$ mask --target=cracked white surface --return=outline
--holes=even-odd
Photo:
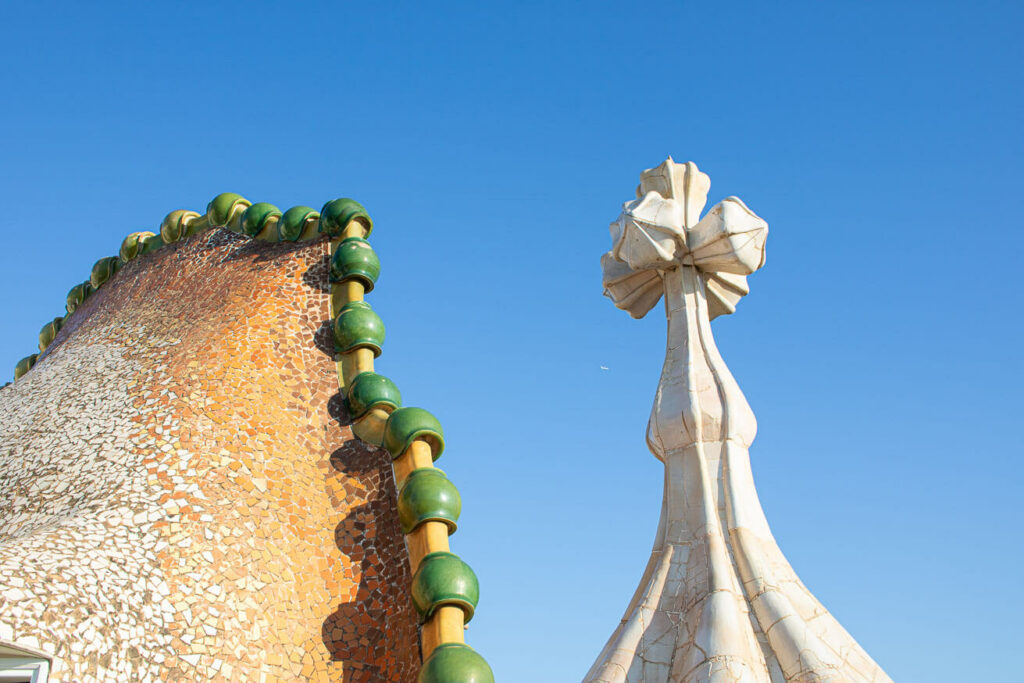
[[[636,318],[645,315],[664,295],[669,326],[666,357],[648,428],[648,447],[666,466],[661,519],[650,561],[624,617],[584,680],[588,683],[743,683],[882,682],[891,680],[801,583],[773,539],[754,487],[748,452],[756,433],[755,417],[715,345],[709,320],[734,310],[739,298],[747,293],[746,276],[763,266],[767,224],[735,197],[724,200],[699,219],[711,182],[693,163],[676,164],[670,160],[643,173],[637,200],[625,204],[622,215],[611,227],[614,248],[603,257],[605,294]]]
[[[138,364],[126,360],[119,348],[97,342],[73,353],[59,354],[0,395],[0,544],[0,640],[40,649],[53,657],[52,679],[87,680],[158,680],[161,658],[170,653],[170,635],[153,630],[153,625],[173,616],[167,583],[156,569],[161,536],[152,529],[154,521],[164,516],[147,483],[147,471],[140,457],[122,443],[138,437],[127,429],[138,408],[127,383],[122,388],[99,392],[99,376],[132,378],[140,375]]]

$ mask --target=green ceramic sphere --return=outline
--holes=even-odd
[[[66,309],[69,314],[73,313],[94,291],[90,281],[86,281],[71,288],[68,293],[66,300]]]
[[[16,365],[14,373],[14,379],[16,381],[26,374],[34,365],[38,357],[38,354],[33,354],[20,360]]]
[[[119,270],[121,263],[119,257],[115,256],[100,258],[94,265],[91,274],[90,281],[93,287],[97,289],[114,275]]]
[[[346,398],[350,415],[353,420],[358,419],[374,408],[379,407],[390,413],[401,405],[401,393],[393,381],[386,377],[372,372],[362,372],[354,378],[347,390]]]
[[[318,220],[321,214],[310,207],[302,206],[296,206],[285,211],[277,226],[278,230],[278,236],[280,241],[295,241],[299,240],[305,230],[306,225],[309,220]]]
[[[381,354],[382,346],[385,336],[385,328],[381,319],[366,302],[356,301],[347,303],[340,311],[334,323],[335,344],[338,351],[345,353],[352,351],[358,348],[369,348],[373,350],[375,357]]]
[[[428,620],[437,608],[448,605],[458,606],[464,610],[466,624],[472,619],[479,597],[479,585],[476,575],[468,565],[452,552],[438,551],[424,556],[413,578],[411,592],[414,606],[424,622]]]
[[[349,237],[342,241],[331,258],[330,276],[332,282],[341,282],[351,279],[359,279],[363,284],[366,292],[371,292],[380,273],[380,262],[374,250],[365,239],[357,237]]]
[[[327,202],[322,208],[319,226],[319,232],[334,237],[339,237],[352,220],[359,219],[366,228],[366,236],[368,237],[372,230],[372,221],[364,207],[353,199],[341,198]]]
[[[263,202],[259,202],[248,207],[242,215],[241,224],[241,229],[243,233],[249,236],[254,237],[260,233],[267,225],[270,220],[275,217],[280,218],[282,215],[281,211],[275,206],[271,204]]]
[[[162,222],[159,229],[159,233],[164,243],[168,244],[176,242],[192,234],[189,227],[200,215],[194,211],[180,210],[176,210],[169,213]]]
[[[44,351],[52,342],[63,325],[64,317],[57,317],[43,326],[40,331],[39,336],[39,348],[40,352]]]
[[[394,459],[398,458],[416,438],[422,438],[431,445],[433,461],[438,460],[444,449],[444,439],[442,427],[437,418],[427,411],[421,408],[411,407],[404,407],[396,410],[391,414],[385,427],[383,439],[383,445],[390,453]]]
[[[442,470],[434,468],[419,468],[411,472],[407,478],[398,497],[398,505],[399,519],[405,534],[409,534],[422,524],[429,521],[445,522],[449,529],[449,535],[456,531],[458,518],[461,512],[461,498],[456,488]]]
[[[142,232],[135,232],[128,235],[123,241],[119,253],[122,263],[126,263],[134,259],[142,253],[142,242],[145,237],[154,236],[153,232],[144,231]]]
[[[151,234],[140,237],[140,254],[148,254],[153,252],[166,245],[165,243],[159,234]]]
[[[423,664],[416,682],[420,683],[494,683],[495,679],[492,670],[485,660],[475,650],[463,643],[443,643],[436,648]]]
[[[237,194],[231,193],[222,193],[216,197],[208,204],[207,211],[207,215],[211,225],[220,227],[229,225],[235,215],[242,212],[252,204],[249,201]]]

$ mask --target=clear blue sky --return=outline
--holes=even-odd
[[[408,402],[432,409],[444,422],[450,447],[440,463],[464,493],[464,514],[452,546],[478,571],[483,597],[468,636],[505,682],[579,681],[617,623],[646,563],[660,505],[662,467],[644,447],[643,434],[663,355],[664,321],[657,311],[635,322],[601,296],[599,257],[609,246],[607,227],[644,169],[672,156],[696,161],[712,178],[711,202],[735,193],[769,222],[768,260],[736,314],[715,322],[719,345],[760,420],[752,457],[761,498],[777,538],[802,579],[898,682],[1024,680],[1019,652],[1023,547],[1021,536],[1021,277],[1022,9],[1015,3],[553,3],[117,3],[5,3],[0,44],[0,192],[6,248],[0,251],[1,358],[8,368],[33,350],[39,326],[62,311],[65,293],[130,231],[154,228],[172,208],[203,208],[213,195],[227,190],[284,207],[352,195],[370,208],[384,270],[371,301],[389,327],[379,370],[397,380]]]

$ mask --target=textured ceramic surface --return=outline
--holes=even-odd
[[[733,196],[721,202],[700,218],[711,182],[693,163],[675,164],[670,160],[643,173],[637,200],[625,203],[621,216],[611,226],[613,248],[602,258],[605,292],[617,306],[640,318],[665,296],[669,344],[648,428],[648,447],[666,465],[662,515],[649,564],[620,624],[584,680],[590,683],[744,683],[879,682],[891,680],[802,584],[776,544],[764,516],[753,483],[748,451],[756,433],[755,417],[715,345],[709,320],[732,311],[747,291],[746,277],[764,264],[767,224]]]
[[[315,233],[318,225],[320,214],[310,207],[302,206],[296,206],[286,210],[277,225],[279,240],[284,241],[297,241],[305,235],[311,238]]]
[[[91,272],[90,283],[95,290],[107,281],[120,269],[121,263],[120,258],[116,256],[100,258],[94,265]]]
[[[453,483],[448,479],[442,470],[435,468],[421,468],[413,471],[406,480],[399,495],[398,502],[399,517],[404,533],[408,534],[425,522],[438,521],[447,524],[450,534],[457,530],[457,521],[461,512],[461,497]]]
[[[354,419],[358,419],[374,408],[380,408],[390,413],[401,405],[401,393],[393,381],[386,377],[372,372],[362,372],[351,381],[347,389],[347,402],[350,414]]]
[[[47,324],[40,330],[38,347],[40,352],[45,351],[55,338],[62,326],[64,321],[64,317],[57,317]]]
[[[74,312],[81,303],[93,293],[93,288],[90,281],[86,281],[71,288],[66,299],[66,310],[69,314]]]
[[[278,236],[276,228],[276,223],[283,213],[274,205],[263,202],[259,202],[252,205],[243,212],[241,223],[241,231],[248,236],[256,237],[273,225],[274,237],[276,240]]]
[[[418,679],[418,683],[494,683],[495,679],[492,671],[484,659],[471,648],[463,644],[445,644],[438,647],[430,657],[425,661]]]
[[[134,232],[125,237],[120,248],[119,255],[122,262],[126,263],[139,256],[142,252],[143,239],[155,235],[151,232]]]
[[[469,623],[479,599],[479,586],[477,578],[469,565],[451,552],[431,552],[424,557],[413,578],[412,589],[413,604],[424,620],[429,619],[433,612],[443,605],[454,605],[460,607],[465,613],[465,621]]]
[[[336,345],[339,352],[344,353],[350,352],[360,348],[370,348],[376,357],[380,355],[385,337],[385,327],[381,319],[372,309],[368,303],[359,301],[348,302],[343,306],[334,323],[334,330]]]
[[[28,371],[33,368],[38,358],[38,354],[32,354],[19,360],[15,367],[14,378],[17,380],[26,375]]]
[[[0,391],[0,641],[47,653],[54,659],[50,681],[413,681],[419,669],[418,618],[410,598],[411,573],[398,518],[390,455],[354,439],[338,388],[331,337],[328,241],[269,244],[214,228],[129,260],[112,278],[114,259],[98,265],[105,284],[89,296],[68,296],[75,307],[33,367]],[[249,203],[230,196],[215,208],[234,221]]]
[[[176,242],[192,234],[190,227],[200,215],[194,211],[182,210],[175,210],[168,214],[162,222],[159,231],[161,238],[165,244]]]
[[[364,237],[369,237],[373,226],[371,218],[363,206],[353,199],[345,198],[328,201],[322,208],[319,229],[322,234],[326,234],[332,237],[339,237],[352,220],[361,222],[365,227]]]
[[[428,442],[431,447],[433,460],[437,460],[444,451],[444,439],[443,430],[440,423],[435,416],[424,409],[416,407],[403,407],[394,411],[389,418],[385,430],[383,446],[396,458],[402,454],[415,439],[422,439]]]
[[[230,226],[252,204],[248,200],[235,193],[222,193],[208,203],[207,212],[211,226]]]
[[[332,256],[331,269],[331,281],[340,282],[352,279],[357,279],[362,282],[366,293],[371,292],[380,273],[380,262],[373,249],[365,239],[355,237],[351,237],[342,241]]]

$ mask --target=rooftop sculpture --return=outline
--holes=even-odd
[[[584,680],[588,683],[745,683],[878,682],[891,680],[797,578],[772,536],[754,486],[748,452],[757,431],[754,415],[715,345],[709,321],[732,311],[748,290],[746,277],[764,265],[767,224],[735,196],[723,200],[701,218],[711,180],[692,163],[676,164],[670,159],[642,173],[636,200],[625,203],[620,217],[611,224],[612,249],[602,257],[604,290],[617,307],[640,319],[664,296],[669,329],[666,356],[648,427],[647,446],[665,466],[664,499],[651,559],[622,620]]]
[[[361,205],[347,198],[285,211],[224,193],[200,213],[174,210],[155,233],[133,233],[68,293],[65,316],[48,320],[39,333],[38,351],[16,364],[14,384],[0,389],[0,677],[11,671],[34,680],[314,680],[494,683],[491,668],[464,640],[480,594],[476,575],[448,546],[462,509],[459,493],[435,463],[446,445],[441,425],[427,410],[403,405],[396,383],[373,371],[384,342],[384,324],[364,299],[374,288],[381,266],[367,239],[374,225]],[[646,437],[651,452],[665,464],[664,502],[652,556],[626,614],[585,679],[586,683],[740,683],[881,682],[890,680],[799,581],[772,537],[755,491],[748,454],[757,429],[753,414],[715,346],[709,321],[733,310],[748,290],[745,277],[764,265],[767,224],[733,196],[701,216],[710,183],[694,164],[668,161],[643,173],[637,195],[612,225],[613,248],[602,258],[605,291],[619,307],[640,318],[665,297],[669,346]]]
[[[337,680],[352,683],[386,681],[494,683],[490,666],[464,639],[479,598],[478,578],[448,546],[461,512],[459,492],[435,463],[445,448],[439,420],[422,408],[404,406],[396,384],[373,369],[384,343],[384,324],[364,299],[378,278],[381,263],[367,240],[374,225],[361,205],[350,199],[331,200],[319,211],[299,205],[286,211],[225,192],[209,203],[206,213],[170,212],[158,231],[128,234],[117,255],[99,259],[87,280],[69,291],[64,316],[52,319],[40,330],[38,351],[16,364],[14,384],[0,389],[0,680],[177,681]]]

